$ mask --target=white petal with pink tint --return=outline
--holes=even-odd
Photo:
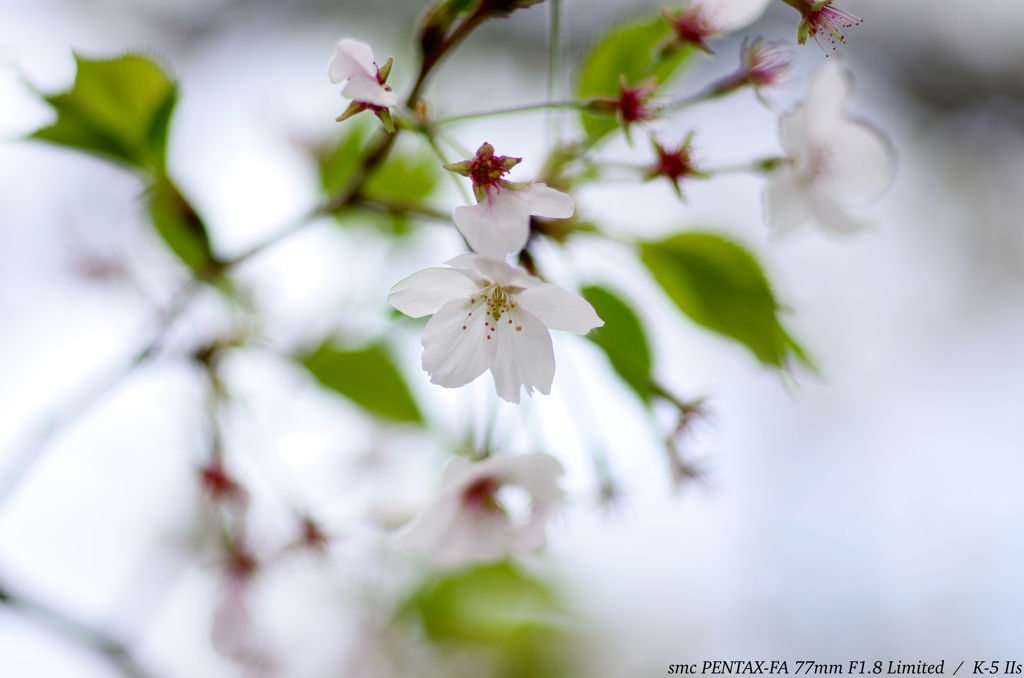
[[[480,462],[471,462],[461,457],[453,457],[445,467],[439,493],[432,503],[395,538],[394,545],[401,551],[420,554],[437,567],[452,568],[502,559],[512,553],[537,550],[545,545],[544,524],[561,505],[564,496],[556,481],[565,472],[559,462],[547,454],[535,453],[516,456],[493,456]],[[518,487],[530,494],[530,505],[525,516],[511,516],[498,495],[501,488],[509,485]]]
[[[377,69],[370,46],[362,42],[347,38],[339,41],[336,46],[335,51],[328,65],[328,71],[331,82],[336,83],[346,80],[349,81],[341,93],[352,100],[382,107],[392,106],[398,104],[398,96],[379,83],[377,76]]]
[[[576,206],[570,196],[538,183],[519,189],[508,188],[495,185],[487,188],[482,201],[475,205],[456,207],[453,213],[454,223],[472,250],[484,256],[500,259],[509,254],[516,254],[524,248],[530,235],[530,216],[561,219],[571,217]]]
[[[866,224],[847,215],[844,208],[850,203],[871,198],[890,182],[895,166],[895,156],[888,141],[881,132],[864,122],[848,119],[846,109],[852,86],[850,74],[837,60],[822,64],[813,76],[806,99],[780,119],[781,144],[787,157],[771,174],[764,195],[766,217],[775,237],[785,235],[810,220],[827,232],[839,235],[851,234],[866,229]]]
[[[425,269],[400,282],[393,289],[388,301],[397,309],[414,317],[433,314],[422,335],[422,365],[434,384],[450,388],[461,387],[490,369],[498,395],[508,402],[519,403],[522,389],[530,396],[535,389],[548,395],[554,377],[555,365],[549,329],[562,329],[584,334],[603,323],[589,303],[580,296],[549,284],[502,260],[476,255],[463,255],[448,262],[452,269]]]

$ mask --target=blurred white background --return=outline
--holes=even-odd
[[[661,182],[589,187],[577,203],[609,230],[654,238],[684,227],[717,227],[759,252],[794,332],[823,368],[790,386],[745,351],[685,321],[621,249],[580,236],[564,252],[542,247],[544,267],[563,285],[603,283],[637,303],[663,380],[682,396],[707,396],[713,413],[688,450],[708,472],[708,481],[673,493],[665,460],[637,402],[592,346],[574,336],[556,336],[557,373],[552,395],[498,410],[498,432],[510,449],[528,449],[535,439],[564,462],[571,504],[549,528],[549,550],[534,565],[565,586],[594,648],[594,676],[650,676],[672,663],[733,659],[945,661],[1007,659],[1024,644],[1024,234],[1024,4],[1017,1],[839,0],[839,6],[865,19],[837,53],[856,75],[853,113],[889,133],[901,161],[896,181],[881,200],[858,213],[877,225],[871,234],[839,242],[812,231],[770,243],[762,214],[760,177],[731,175],[685,186],[686,206]],[[316,203],[316,170],[295,141],[329,135],[344,104],[326,78],[325,64],[338,37],[355,36],[396,59],[392,81],[399,92],[413,77],[411,37],[419,2],[247,2],[224,0],[0,0],[0,449],[0,489],[46,422],[138,350],[151,324],[151,301],[165,301],[183,278],[145,223],[138,179],[103,162],[19,138],[54,118],[31,90],[64,91],[75,77],[71,50],[95,57],[142,49],[162,56],[179,77],[181,97],[171,131],[170,170],[208,221],[218,253],[240,252]],[[155,676],[200,678],[241,673],[210,647],[211,603],[220,596],[214,566],[194,559],[195,467],[202,461],[203,395],[197,370],[168,359],[140,368],[56,436],[0,506],[0,586],[125,641]],[[232,425],[239,472],[255,489],[254,513],[267,544],[289,538],[278,496],[306,506],[340,536],[329,566],[298,560],[259,580],[257,628],[294,676],[345,676],[367,624],[360,603],[383,585],[373,580],[382,534],[366,516],[407,509],[427,495],[473,395],[487,402],[490,376],[458,393],[433,387],[419,369],[416,327],[389,336],[423,410],[448,432],[429,439],[366,429],[350,405],[320,390],[300,371],[257,351],[238,352],[226,365],[230,386],[244,394]],[[454,229],[430,225],[397,246],[370,230],[339,228],[317,224],[246,265],[241,274],[265,312],[264,333],[278,347],[294,347],[332,330],[357,338],[378,334],[387,319],[382,302],[394,281],[461,251]],[[427,93],[437,110],[455,114],[543,100],[546,7],[538,6],[482,28],[443,68]],[[771,94],[773,112],[745,93],[656,125],[670,142],[695,129],[699,157],[712,168],[778,153],[776,117],[802,96],[806,77],[825,57],[810,44],[799,49],[791,85]],[[0,677],[117,676],[117,667],[54,629],[44,615],[0,604]],[[543,114],[469,122],[454,131],[467,148],[489,140],[501,154],[525,157],[512,178],[527,179],[541,164],[548,125]],[[733,67],[743,34],[793,40],[797,13],[777,2],[760,22],[714,47],[721,59],[705,61],[675,85],[685,93]],[[567,0],[570,54],[579,55],[596,30],[642,10],[639,2]],[[115,259],[132,252],[131,284],[89,281],[74,273],[84,251]],[[603,447],[622,495],[609,511],[597,505],[589,448]],[[216,310],[212,302],[187,318],[186,331],[202,333]],[[648,147],[615,142],[607,155],[644,160]],[[446,209],[459,200],[447,181],[434,201]]]

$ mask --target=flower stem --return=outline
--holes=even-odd
[[[431,125],[438,127],[467,120],[526,112],[571,108],[581,109],[587,106],[587,102],[577,101],[561,101],[527,105],[474,113],[451,117],[431,122]]]
[[[465,201],[467,205],[474,205],[473,199],[465,185],[461,182],[455,173],[446,171],[451,177]],[[425,131],[424,133],[429,145],[443,164],[450,164],[445,155],[438,145],[434,135]]]
[[[549,63],[547,101],[552,102],[556,96],[562,96],[561,87],[559,77],[564,59],[562,52],[564,48],[564,42],[562,34],[562,7],[561,0],[550,0],[549,45]],[[549,145],[560,145],[562,134],[562,116],[552,113],[553,109],[548,109],[548,115]]]

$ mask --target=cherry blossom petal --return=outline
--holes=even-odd
[[[367,103],[377,106],[384,107],[395,106],[398,102],[398,96],[393,92],[389,91],[379,84],[375,76],[371,78],[353,76],[342,91],[342,95],[356,101]]]
[[[870,224],[854,219],[848,215],[839,203],[830,196],[819,190],[812,190],[807,193],[808,206],[817,224],[825,231],[844,236],[860,232],[871,228]]]
[[[523,269],[509,264],[503,260],[477,256],[474,261],[475,267],[483,277],[494,282],[503,287],[533,288],[543,284],[539,279],[531,275]]]
[[[478,479],[479,474],[478,470],[480,463],[475,464],[463,457],[456,456],[449,459],[444,468],[440,485],[440,493],[458,492],[470,485]]]
[[[804,166],[809,162],[811,142],[808,134],[807,109],[805,105],[800,104],[781,116],[779,123],[781,145],[787,157],[792,158],[799,166]]]
[[[493,186],[487,192],[483,200],[476,205],[456,207],[453,213],[453,220],[457,228],[472,249],[479,254],[499,259],[503,258],[506,254],[521,251],[526,244],[530,233],[528,205],[513,195],[518,191]]]
[[[772,230],[773,237],[781,237],[803,225],[811,218],[811,213],[805,202],[804,187],[800,178],[793,169],[786,167],[775,171],[764,193],[766,218]]]
[[[501,559],[507,555],[516,541],[518,531],[501,513],[467,511],[463,510],[440,539],[436,542],[430,555],[431,562],[439,567],[451,568],[467,564],[489,562]]]
[[[842,200],[866,198],[888,184],[893,175],[895,167],[895,155],[887,138],[872,126],[859,122],[845,121],[830,133],[828,150],[831,160],[829,171],[815,184],[831,196]]]
[[[412,275],[395,285],[388,298],[389,303],[395,308],[406,315],[416,318],[436,313],[444,304],[457,299],[470,298],[480,290],[480,285],[462,271],[451,268],[428,268]]]
[[[827,136],[837,121],[845,121],[846,117],[845,111],[852,92],[852,76],[839,59],[827,61],[816,70],[812,77],[804,104],[808,112],[807,124],[811,134],[816,137]]]
[[[329,75],[332,83],[337,83],[349,78],[356,77],[372,78],[376,81],[376,71],[372,49],[368,44],[347,38],[340,40],[337,44],[334,56],[329,64]]]
[[[523,188],[513,191],[513,196],[518,198],[525,203],[528,214],[541,217],[563,219],[573,216],[575,209],[575,204],[572,198],[566,194],[551,188],[543,183],[535,183]]]
[[[604,322],[589,303],[579,295],[552,284],[544,283],[516,294],[515,301],[519,307],[532,313],[549,329],[569,331],[585,335],[593,328],[603,326]]]
[[[402,530],[395,538],[394,544],[399,550],[412,551],[430,548],[436,543],[443,538],[450,525],[456,520],[462,508],[460,497],[455,493],[443,491],[441,496],[431,504]]]
[[[731,32],[751,24],[763,14],[771,0],[692,0],[686,8],[700,8],[701,14],[716,33]]]
[[[465,254],[459,255],[445,262],[445,264],[453,268],[465,271],[471,271],[477,273],[475,262],[479,255],[472,253],[467,253]]]
[[[512,547],[514,550],[535,551],[543,548],[546,544],[545,525],[550,518],[558,509],[560,505],[553,503],[545,503],[537,507],[526,524],[519,527],[517,537]]]
[[[526,490],[532,495],[534,502],[560,502],[564,495],[557,483],[557,478],[565,473],[564,467],[553,457],[544,453],[533,453],[519,456],[496,456],[490,458],[483,463],[491,462],[485,472],[502,479],[503,483],[517,486]]]
[[[443,494],[395,539],[395,548],[410,552],[421,552],[435,567],[446,568],[458,567],[468,564],[492,561],[504,557],[517,542],[519,530],[500,512],[474,510],[464,506],[459,492]]]
[[[517,308],[513,313],[503,315],[496,323],[497,352],[491,365],[491,371],[498,395],[508,402],[518,404],[520,400],[520,387],[525,386],[527,395],[531,395],[534,388],[546,395],[550,393],[555,367],[554,357],[551,339],[546,326],[529,311]]]
[[[475,312],[469,299],[458,299],[447,303],[428,321],[421,340],[423,346],[422,365],[431,377],[431,383],[450,388],[460,387],[474,380],[490,367],[497,351],[498,337],[487,338],[486,323],[490,317],[478,302]]]

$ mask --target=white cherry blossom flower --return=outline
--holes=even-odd
[[[423,346],[422,365],[434,384],[450,388],[461,387],[490,369],[498,395],[508,402],[519,404],[521,387],[531,396],[533,389],[549,395],[555,368],[555,362],[549,330],[563,330],[583,334],[604,324],[590,304],[578,295],[543,281],[501,260],[466,253],[446,263],[452,268],[427,268],[394,285],[389,301],[396,309],[412,317],[433,316],[427,324],[421,342]]]
[[[837,234],[848,234],[863,230],[868,225],[847,215],[843,206],[851,201],[869,197],[887,184],[893,174],[895,157],[888,141],[880,131],[865,123],[849,119],[844,111],[852,88],[850,73],[837,61],[823,63],[813,76],[806,100],[784,115],[780,121],[781,142],[786,156],[771,172],[764,196],[767,220],[776,237],[787,234],[811,220],[824,230]]]
[[[565,472],[558,461],[543,452],[517,456],[493,456],[478,462],[471,462],[461,457],[453,457],[445,467],[438,497],[396,537],[394,544],[399,550],[421,554],[437,567],[450,568],[502,559],[511,553],[542,549],[545,544],[544,524],[562,504],[563,494],[556,481]],[[507,485],[519,487],[530,494],[530,505],[526,515],[516,519],[498,497],[499,489]]]
[[[349,80],[341,94],[354,101],[378,107],[387,107],[397,105],[398,96],[385,85],[387,73],[377,68],[371,47],[365,43],[348,38],[338,41],[328,68],[329,76],[332,83],[338,83],[344,80]]]
[[[501,259],[508,254],[516,254],[524,248],[530,236],[530,217],[569,218],[574,214],[575,204],[571,197],[541,183],[512,183],[501,178],[522,159],[506,156],[495,156],[493,147],[486,142],[478,150],[474,158],[463,162],[445,165],[446,169],[471,178],[478,203],[472,206],[455,207],[452,219],[472,250],[484,256]]]
[[[741,29],[757,20],[765,11],[771,0],[691,0],[675,13],[663,9],[663,15],[673,28],[675,42],[689,44],[711,53],[706,40]]]

